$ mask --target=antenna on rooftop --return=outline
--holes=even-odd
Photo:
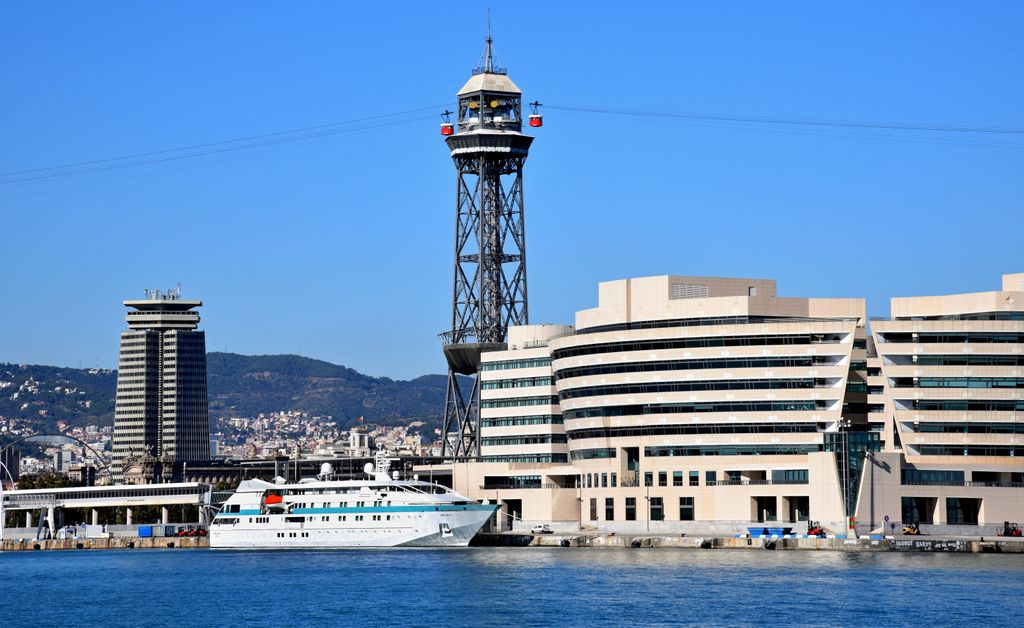
[[[507,70],[496,63],[492,45],[493,41],[491,34],[491,27],[490,10],[488,7],[487,34],[485,50],[478,65],[473,72],[475,74],[483,73],[506,74]]]

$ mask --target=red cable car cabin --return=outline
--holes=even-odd
[[[529,127],[543,127],[543,119],[541,114],[529,114]]]
[[[454,134],[454,123],[441,123],[441,136],[450,136]]]

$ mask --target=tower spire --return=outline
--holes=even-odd
[[[485,49],[483,54],[477,66],[473,71],[473,74],[489,73],[492,74],[506,74],[507,70],[499,65],[493,50],[493,39],[491,33],[491,26],[490,11],[488,8],[487,35]]]
[[[486,57],[485,64],[485,72],[491,73],[493,69],[493,63],[492,46],[493,40],[491,34],[491,21],[490,10],[488,7],[487,34],[485,56]]]

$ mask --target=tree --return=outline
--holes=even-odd
[[[47,488],[60,488],[69,487],[74,485],[67,476],[53,473],[49,473],[41,476],[29,475],[20,477],[17,483],[18,490],[44,489]]]

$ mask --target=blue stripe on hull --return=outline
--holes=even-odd
[[[347,514],[390,513],[412,513],[446,511],[492,511],[496,509],[496,505],[488,504],[470,504],[468,505],[409,506],[354,507],[346,508],[300,508],[291,510],[287,515]],[[220,517],[255,516],[264,515],[257,509],[247,509],[236,512],[221,512],[216,516]],[[269,513],[269,516],[283,516],[285,513]]]

